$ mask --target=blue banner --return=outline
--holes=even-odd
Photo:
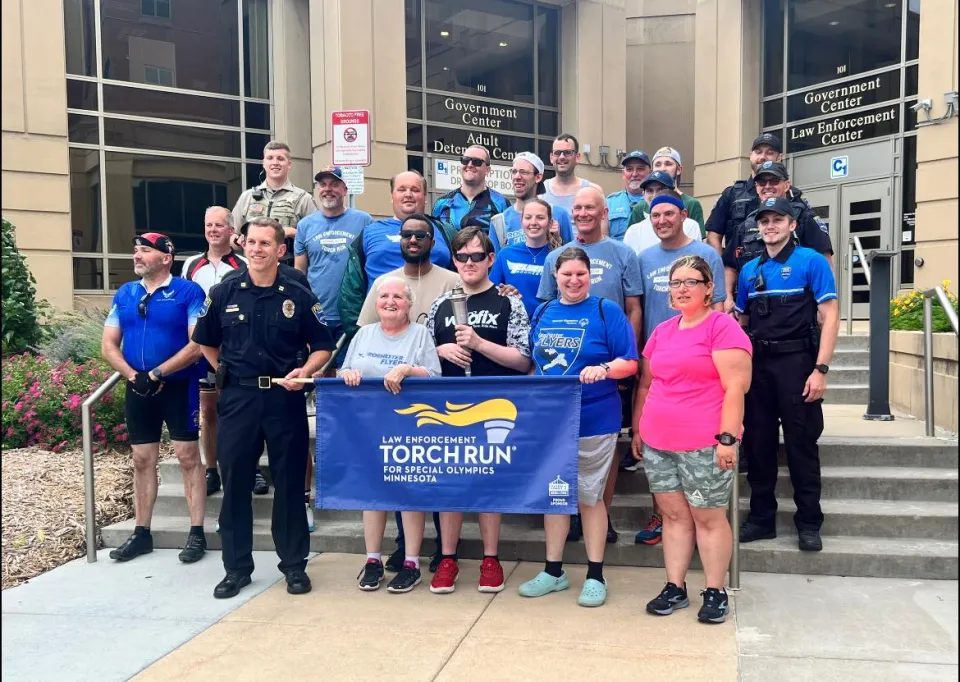
[[[578,439],[581,387],[577,377],[521,377],[405,379],[397,396],[387,391],[381,379],[364,379],[358,387],[349,387],[340,379],[317,379],[316,496],[318,509],[441,511],[573,514],[577,512]]]

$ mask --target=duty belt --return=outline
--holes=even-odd
[[[227,385],[237,385],[245,387],[251,387],[263,390],[268,390],[281,387],[277,384],[273,384],[271,376],[245,377],[238,377],[229,375],[227,379]]]
[[[808,339],[780,340],[763,340],[750,337],[756,354],[782,354],[800,352],[813,348],[812,340]]]

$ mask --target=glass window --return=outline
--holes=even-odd
[[[474,0],[424,0],[427,88],[534,104],[534,65],[533,6],[498,0],[488,0],[480,4]]]
[[[97,87],[96,83],[88,81],[82,81],[69,79],[67,82],[67,108],[97,110]]]
[[[125,283],[141,279],[134,271],[134,263],[131,255],[130,257],[121,259],[109,259],[108,262],[109,271],[108,276],[108,282],[110,290],[116,290]],[[175,243],[176,248],[180,248],[179,244]]]
[[[270,67],[268,17],[268,0],[243,0],[244,68],[244,96],[262,99],[270,99]],[[236,13],[236,0],[224,3],[231,6]],[[234,55],[236,55],[236,42],[234,45]]]
[[[423,126],[420,124],[408,124],[407,129],[407,143],[406,150],[412,152],[423,152]]]
[[[180,2],[172,13],[170,0],[115,0],[101,3],[101,26],[103,77],[132,82],[174,85],[179,88],[239,95],[239,60],[237,14],[237,0],[224,0],[220,2]],[[69,46],[71,32],[67,31],[67,41]]]
[[[412,156],[408,156],[408,169],[415,170],[421,174],[421,175],[425,175],[424,170],[424,158],[421,156]]]
[[[229,131],[171,125],[160,123],[149,123],[109,118],[104,118],[104,144],[108,146],[165,151],[169,151],[240,158],[240,133]]]
[[[102,290],[104,286],[103,269],[103,260],[96,258],[79,258],[75,257],[73,260],[73,283],[74,289],[81,290]]]
[[[559,107],[559,50],[560,42],[559,15],[556,10],[538,7],[537,12],[538,89],[539,105],[544,106]]]
[[[246,159],[251,160],[262,159],[264,149],[271,139],[271,134],[251,133],[246,133]]]
[[[410,119],[416,119],[418,120],[423,118],[423,114],[422,93],[419,91],[408,90],[406,94],[407,104],[407,117]]]
[[[554,137],[559,134],[559,115],[557,112],[545,111],[539,111],[539,135]]]
[[[905,96],[918,95],[918,66],[916,65],[905,68]]]
[[[919,50],[920,18],[921,0],[907,0],[907,7],[906,48],[906,61],[914,60],[919,58]]]
[[[422,9],[421,0],[406,0],[405,5],[405,46],[406,68],[406,83],[410,86],[422,86],[422,78],[421,27]]]
[[[97,144],[99,140],[98,118],[94,116],[88,116],[69,113],[68,116],[68,138],[69,142],[92,144]]]
[[[764,102],[762,106],[762,126],[766,127],[778,125],[783,122],[783,98]]]
[[[270,105],[252,102],[244,102],[245,116],[245,127],[266,130],[271,130],[271,122]]]
[[[118,85],[105,85],[103,87],[104,111],[109,114],[129,114],[150,117],[220,125],[239,126],[239,101],[183,94],[178,94]]]
[[[784,64],[783,57],[785,0],[765,0],[763,22],[764,27],[763,40],[763,96],[769,96],[783,92],[783,78]]]
[[[66,69],[66,73],[71,74],[90,76],[96,76],[96,48],[94,6],[93,0],[63,0]]]
[[[100,180],[99,151],[93,150],[72,148],[69,153],[71,204],[71,233],[72,249],[77,252],[99,253],[103,251],[100,215]]]
[[[244,165],[245,179],[245,183],[243,189],[254,187],[265,181],[264,170],[262,164],[256,164],[248,163]],[[232,208],[234,204],[230,203],[230,208]]]
[[[842,2],[812,2],[805,0],[790,0],[788,7],[789,14],[788,37],[788,89],[794,89],[901,63],[902,3],[885,0],[846,0]]]
[[[109,253],[126,253],[136,233],[160,231],[172,238],[179,252],[205,249],[203,230],[203,210],[210,205],[233,206],[241,191],[240,164],[121,153],[106,152],[106,183]]]

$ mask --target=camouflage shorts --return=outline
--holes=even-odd
[[[701,508],[722,508],[729,504],[734,470],[723,470],[718,467],[715,460],[715,446],[690,451],[672,452],[661,451],[644,444],[643,453],[643,466],[648,479],[651,493],[684,492],[687,501],[691,506]]]

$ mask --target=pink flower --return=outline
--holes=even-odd
[[[69,407],[72,409],[76,409],[80,407],[81,401],[80,396],[76,394],[72,394],[69,399]]]
[[[57,428],[56,430],[56,434],[59,435],[63,435],[64,431],[63,428]]]
[[[26,376],[28,377],[26,378],[33,378],[34,376],[34,375],[33,371],[29,371]]]
[[[127,440],[128,437],[126,433],[123,433],[117,436],[117,440],[122,442]]]
[[[3,401],[2,405],[2,409],[4,410],[8,409],[9,405],[9,401]]]
[[[9,427],[6,434],[8,438],[11,437],[13,437],[14,433],[14,429],[11,427]]]
[[[95,378],[99,376],[99,371],[95,368],[93,369],[92,369],[90,373],[92,377],[96,377]]]
[[[15,412],[19,412],[22,410],[23,406],[23,401],[18,401],[15,406],[14,409]]]
[[[63,417],[65,413],[63,412],[65,411],[61,410],[56,413],[58,417]]]

